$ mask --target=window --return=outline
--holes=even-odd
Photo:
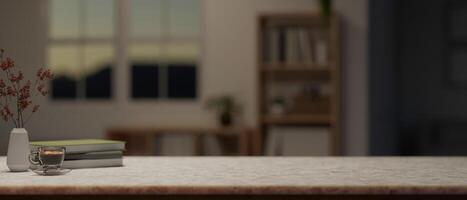
[[[112,80],[112,71],[114,64],[114,0],[101,0],[97,1],[91,0],[50,0],[50,7],[49,39],[48,52],[48,64],[57,76],[52,82],[52,96],[54,99],[97,98],[102,98],[106,99],[111,98],[112,94],[111,86]]]
[[[197,75],[200,53],[200,0],[135,0],[127,1],[105,0],[49,0],[50,4],[48,55],[48,64],[57,76],[52,82],[52,99],[112,99],[114,67],[123,67],[129,70],[119,70],[124,72],[128,72],[130,88],[129,94],[133,99],[186,98],[191,99],[197,97]],[[116,61],[115,48],[128,48],[122,53],[128,62],[127,66],[115,66]],[[123,27],[128,34],[115,34],[116,27]],[[128,19],[127,24],[117,19]],[[116,42],[122,40],[124,44]],[[118,10],[124,11],[119,14]]]
[[[197,93],[197,87],[196,83],[197,77],[197,68],[200,49],[199,47],[200,35],[199,25],[200,11],[198,0],[129,0],[130,6],[129,57],[132,73],[132,98],[195,98]]]

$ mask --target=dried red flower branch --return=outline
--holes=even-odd
[[[0,63],[0,68],[4,71],[8,70],[9,69],[14,67],[15,66],[14,61],[10,58],[6,58],[6,59],[4,62],[2,58],[2,61]],[[0,53],[3,54],[3,52]]]
[[[45,70],[45,72],[42,68],[38,71],[37,75],[39,79],[39,80],[44,81],[42,80],[53,79],[53,75],[51,71],[50,70],[50,69]]]
[[[40,105],[35,105],[32,110],[32,113],[34,113],[38,111],[40,107]]]
[[[22,72],[20,70],[17,75],[13,74],[11,74],[9,80],[13,83],[19,83],[24,77]]]
[[[16,89],[15,88],[11,86],[7,86],[7,95],[13,97],[17,96],[16,95]]]
[[[3,106],[2,110],[0,110],[0,114],[3,120],[7,121],[10,119],[8,118],[13,118],[13,114],[9,109],[7,106]]]
[[[24,78],[24,73],[20,70],[15,71],[15,62],[10,58],[3,59],[4,50],[0,48],[0,69],[3,71],[5,79],[0,79],[0,118],[7,122],[11,120],[18,129],[24,127],[31,117],[33,113],[35,113],[39,110],[40,106],[36,104],[30,108],[33,103],[33,97],[38,96],[34,94],[37,94],[44,96],[48,94],[48,90],[46,88],[46,82],[53,79],[54,75],[49,69],[45,70],[41,67],[36,74],[36,79],[33,86],[30,80],[23,82]],[[30,113],[26,119],[22,116],[27,113]],[[15,109],[15,113],[11,111]]]

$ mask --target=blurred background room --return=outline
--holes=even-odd
[[[126,141],[127,155],[232,155],[311,156],[341,155],[348,156],[385,155],[467,155],[467,1],[446,0],[191,0],[0,0],[0,47],[31,77],[39,67],[47,66],[56,76],[49,84],[50,96],[41,100],[41,110],[26,126],[31,141],[92,138],[106,138]],[[6,155],[10,124],[2,123],[0,127],[0,155]]]

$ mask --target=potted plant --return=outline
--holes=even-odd
[[[329,26],[330,20],[332,13],[332,0],[321,0],[319,1],[320,7],[320,12],[323,22],[324,28],[326,28]]]
[[[239,111],[240,107],[232,96],[228,95],[225,95],[221,96],[212,98],[207,101],[206,105],[208,109],[214,109],[217,113],[219,118],[218,119],[221,125],[224,126],[229,126],[232,124],[233,120],[233,116],[235,112]]]
[[[322,25],[320,30],[316,30],[314,34],[315,39],[314,44],[314,48],[316,63],[320,65],[324,65],[328,64],[329,48],[329,30],[331,21],[332,11],[332,0],[321,0],[319,1],[320,5],[320,11],[322,23],[321,22]]]
[[[278,96],[274,98],[273,97],[272,103],[270,109],[271,114],[278,115],[283,115],[285,113],[286,109],[286,101],[284,97]]]
[[[11,122],[14,126],[10,133],[7,156],[7,166],[12,171],[26,171],[29,167],[29,162],[28,157],[30,152],[29,145],[29,140],[28,133],[24,127],[28,123],[31,116],[39,110],[39,105],[33,103],[33,98],[37,96],[45,96],[49,93],[46,87],[46,82],[52,79],[53,75],[50,70],[39,69],[36,74],[36,80],[33,82],[25,79],[22,71],[17,69],[14,62],[11,58],[4,58],[4,50],[0,49],[0,117],[6,122]]]

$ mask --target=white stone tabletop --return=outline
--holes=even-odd
[[[0,157],[0,195],[5,194],[467,194],[467,157],[124,157],[124,167],[84,169],[76,169],[65,175],[57,176],[40,176],[30,172],[13,173],[8,171],[5,157]]]

